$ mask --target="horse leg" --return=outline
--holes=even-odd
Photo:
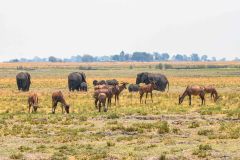
[[[119,106],[119,95],[117,95],[117,102]]]
[[[64,113],[63,108],[63,104],[61,104],[62,114]]]
[[[203,93],[203,100],[202,104],[206,105],[205,104],[205,95]]]
[[[142,98],[143,94],[141,92],[140,95],[140,105],[142,101]]]
[[[95,108],[97,108],[97,104],[98,100],[96,97],[95,102]]]
[[[189,105],[191,105],[191,95],[189,95]]]
[[[145,104],[146,104],[147,96],[148,96],[148,92],[146,92]]]
[[[106,100],[105,102],[104,100],[103,104],[104,108],[104,112],[107,112]]]
[[[101,112],[101,104],[100,100],[98,104],[99,112]]]
[[[111,107],[111,97],[109,97],[108,100],[108,106]]]
[[[30,112],[31,104],[29,104],[29,114]]]
[[[52,105],[52,114],[55,114],[55,110],[57,105],[57,102],[53,102]]]
[[[152,92],[150,92],[152,102],[153,104]]]

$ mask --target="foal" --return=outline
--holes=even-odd
[[[219,97],[218,94],[215,88],[216,87],[210,86],[205,86],[204,89],[205,93],[210,93],[211,95],[211,100],[213,97],[214,101],[214,102],[218,101],[216,100],[219,99],[220,95]]]
[[[121,92],[125,89],[127,89],[126,86],[128,83],[124,82],[120,83],[123,85],[118,86],[120,85],[115,85],[113,88],[113,95],[115,95],[115,106],[117,101],[119,105],[119,96]]]
[[[180,105],[183,101],[185,97],[185,96],[189,96],[189,105],[191,105],[191,96],[194,95],[194,96],[199,95],[199,97],[200,97],[202,101],[202,105],[205,104],[205,95],[204,88],[199,86],[187,86],[187,87],[183,94],[182,95],[181,97],[179,94],[179,103]]]
[[[55,113],[55,109],[56,109],[58,103],[61,103],[62,113],[64,112],[63,109],[64,106],[66,113],[69,113],[69,109],[70,107],[66,102],[61,91],[55,91],[57,92],[53,92],[52,97],[52,111],[53,115]]]
[[[139,87],[140,101],[140,105],[142,102],[142,98],[144,94],[145,92],[146,94],[145,103],[146,105],[146,101],[148,94],[149,93],[150,93],[152,102],[153,104],[152,93],[153,89],[157,87],[156,86],[155,82],[151,82],[150,84],[144,85]]]
[[[37,111],[38,105],[38,95],[35,93],[31,93],[28,98],[29,110],[29,114],[30,112],[31,107],[33,107],[32,112],[34,111],[35,113]]]
[[[106,103],[107,95],[104,93],[99,93],[98,98],[98,104],[99,112],[101,112],[101,106],[103,105],[104,108],[104,112],[107,112],[107,108]]]

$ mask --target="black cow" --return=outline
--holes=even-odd
[[[94,86],[98,85],[102,85],[106,84],[106,81],[104,80],[99,80],[101,81],[94,80],[93,83]]]
[[[113,80],[106,80],[106,84],[109,85],[118,85],[120,83],[115,79],[111,79]]]
[[[69,91],[73,91],[75,90],[79,91],[81,87],[81,83],[84,82],[86,83],[86,77],[84,73],[82,72],[72,72],[74,73],[70,73],[68,77],[68,83]]]
[[[83,91],[87,92],[88,88],[87,90],[87,83],[86,82],[82,82],[80,85],[80,90]]]
[[[139,85],[137,84],[130,84],[128,87],[128,91],[131,92],[138,92],[139,90]]]
[[[169,82],[165,75],[156,73],[153,73],[143,72],[138,74],[137,73],[136,84],[138,84],[142,83],[149,84],[153,81],[155,82],[156,87],[154,87],[154,90],[161,91],[165,91],[165,90],[168,84],[168,91],[169,89]]]
[[[16,77],[17,84],[19,92],[20,91],[29,91],[30,86],[31,82],[31,77],[29,73],[25,72],[21,72],[17,74]]]

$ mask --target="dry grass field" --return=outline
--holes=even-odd
[[[164,63],[174,66],[173,69],[160,70],[155,67],[159,62],[141,63],[120,62],[110,63],[0,63],[0,159],[50,159],[54,160],[77,159],[159,159],[240,159],[240,62],[220,62],[178,63],[168,62]],[[153,91],[153,104],[149,99],[146,104],[139,104],[139,93],[130,94],[126,89],[120,96],[120,104],[112,105],[106,113],[97,111],[94,106],[92,80],[109,79],[113,78],[131,83],[135,82],[136,74],[145,71],[166,74],[170,83],[169,93]],[[187,97],[182,105],[178,105],[178,97],[188,85],[192,84],[203,85],[214,85],[219,92],[220,98],[215,104],[210,98],[210,94],[206,96],[206,105],[201,106],[199,97],[194,97],[192,106],[189,106]],[[39,96],[39,104],[38,113],[28,114],[27,101],[28,92],[18,92],[15,77],[21,70],[17,70],[17,66],[21,66],[31,74],[32,82],[29,92],[37,92]],[[89,91],[87,93],[81,92],[69,92],[67,85],[67,75],[74,71],[79,71],[84,67],[89,67],[85,70],[81,70],[86,73]],[[57,90],[61,90],[70,106],[70,114],[61,114],[60,106],[58,106],[55,115],[51,114],[51,93]],[[222,66],[224,67],[193,69],[185,66],[199,66]]]

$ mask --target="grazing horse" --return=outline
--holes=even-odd
[[[155,82],[149,82],[151,83],[146,85],[140,86],[139,90],[140,98],[140,105],[142,102],[142,98],[144,94],[145,92],[146,94],[145,103],[146,105],[146,101],[148,94],[149,93],[150,93],[152,102],[153,104],[152,93],[152,92],[156,86]]]
[[[106,103],[107,95],[104,93],[99,93],[98,98],[98,104],[99,112],[101,112],[101,106],[103,105],[104,108],[104,112],[107,112],[107,108]]]
[[[38,105],[38,95],[35,93],[30,93],[30,94],[28,98],[29,112],[30,114],[30,110],[32,106],[33,107],[32,112],[34,111],[35,113],[37,111]]]
[[[94,95],[93,96],[95,100],[95,106],[97,109],[97,104],[99,99],[98,98],[99,94],[102,93],[106,94],[107,98],[107,105],[110,106],[111,106],[111,100],[113,95],[112,91],[112,87],[110,87],[105,89],[98,89],[94,91]]]
[[[56,109],[58,103],[61,103],[62,113],[64,113],[63,108],[64,106],[66,113],[70,113],[69,112],[70,105],[67,104],[65,100],[61,91],[55,91],[57,92],[53,92],[52,97],[52,111],[53,115],[55,113],[55,109]]]
[[[216,100],[219,99],[220,95],[219,97],[218,94],[215,88],[216,87],[210,86],[205,86],[204,89],[205,93],[210,93],[211,95],[211,100],[213,97],[214,101],[214,102],[218,101]]]
[[[205,95],[204,88],[199,86],[193,85],[195,86],[187,86],[187,88],[186,89],[182,95],[181,97],[179,94],[179,104],[181,104],[186,96],[189,96],[189,105],[191,105],[191,97],[192,95],[196,96],[199,95],[199,97],[200,97],[202,101],[202,105],[205,104]]]
[[[126,86],[126,85],[129,83],[125,82],[120,83],[123,85],[118,86],[120,85],[115,85],[113,88],[113,95],[115,95],[115,106],[117,101],[119,105],[119,96],[121,92],[125,89],[127,89]]]

